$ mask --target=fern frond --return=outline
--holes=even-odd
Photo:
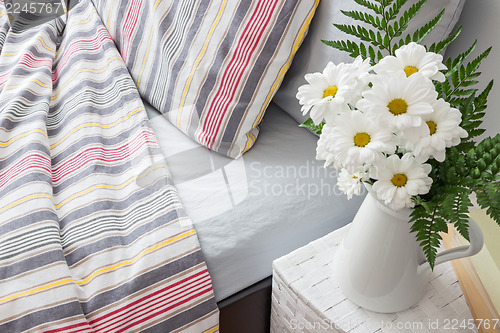
[[[301,127],[306,128],[319,135],[321,135],[324,124],[324,122],[321,123],[317,125],[314,122],[311,118],[308,118],[305,122],[299,125],[299,127]]]
[[[428,0],[421,0],[411,6],[407,11],[405,11],[398,21],[396,21],[392,27],[393,32],[388,34],[390,39],[401,36],[402,33],[406,30],[411,19],[413,19],[418,13],[426,2]],[[389,32],[389,29],[386,31]]]
[[[458,26],[460,27],[453,33],[445,39],[437,43],[433,43],[428,49],[428,51],[438,53],[440,53],[446,49],[449,45],[452,42],[459,36],[462,30],[462,26]]]
[[[379,15],[382,15],[384,11],[381,5],[377,5],[370,1],[366,0],[353,0],[357,3],[362,6],[371,10],[375,13]]]
[[[443,9],[439,14],[423,26],[415,31],[413,35],[409,34],[403,39],[401,40],[406,41],[404,44],[408,44],[410,40],[417,43],[421,43],[426,36],[432,31],[441,20],[444,16],[445,10]],[[399,42],[398,45],[401,45],[401,42]]]
[[[345,11],[341,10],[341,11],[344,15],[353,19],[359,21],[366,23],[377,29],[382,30],[384,29],[384,23],[386,26],[386,21],[374,16],[367,13],[365,13],[357,11]]]

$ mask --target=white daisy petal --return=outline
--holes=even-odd
[[[457,109],[451,108],[449,104],[442,99],[439,99],[432,104],[433,112],[429,114],[422,115],[423,126],[427,127],[425,131],[419,131],[417,136],[414,132],[409,136],[407,132],[403,132],[403,137],[407,140],[405,143],[405,148],[413,153],[417,160],[424,162],[430,158],[434,158],[438,161],[444,161],[445,155],[445,149],[458,144],[462,138],[467,137],[467,132],[460,127],[461,119],[461,113]]]
[[[302,106],[301,110],[305,115],[308,111],[315,124],[320,124],[323,120],[328,123],[332,123],[338,114],[349,111],[349,104],[355,104],[361,98],[361,94],[368,86],[365,80],[371,67],[368,61],[362,61],[360,57],[351,64],[347,64],[341,63],[337,65],[330,62],[321,73],[306,74],[305,79],[309,83],[300,87],[296,96]]]
[[[396,210],[413,207],[412,196],[425,194],[429,192],[433,179],[427,176],[431,170],[430,165],[419,163],[409,152],[401,158],[397,155],[392,155],[386,158],[383,164],[377,166],[378,172],[371,172],[370,175],[372,178],[377,179],[372,188],[375,192],[378,198],[384,202],[390,208]]]
[[[384,158],[384,153],[390,154],[395,152],[396,147],[392,139],[393,137],[389,130],[381,127],[367,118],[359,111],[352,111],[341,114],[337,117],[335,126],[325,125],[318,141],[317,154],[317,158],[325,160],[329,163],[333,163],[342,167],[351,173],[357,172],[366,164],[375,164]]]
[[[393,131],[398,132],[411,127],[421,127],[421,115],[432,113],[433,110],[432,105],[436,99],[437,94],[431,82],[426,78],[419,74],[408,77],[408,79],[404,73],[397,72],[390,74],[384,73],[379,75],[371,81],[373,85],[370,90],[363,92],[363,98],[357,103],[357,107],[364,112],[370,117],[374,118],[382,126],[387,127]]]
[[[443,82],[445,78],[443,74],[439,71],[447,68],[442,62],[443,59],[441,55],[431,52],[427,52],[424,46],[412,42],[396,50],[395,56],[387,56],[380,60],[378,64],[373,67],[374,71],[378,74],[386,72],[386,73],[403,72],[405,75],[410,76],[417,72],[432,80]]]

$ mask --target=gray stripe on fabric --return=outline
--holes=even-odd
[[[66,114],[73,113],[78,109],[80,114],[88,113],[102,116],[106,116],[110,115],[131,102],[137,103],[138,108],[143,106],[137,102],[138,96],[135,92],[131,82],[123,74],[122,79],[113,81],[106,87],[101,87],[104,85],[93,81],[87,82],[88,87],[94,88],[81,91],[73,98],[68,98],[62,99],[58,105],[50,108],[47,121],[50,128],[46,129],[49,136],[56,136],[66,125],[75,120],[69,117],[65,117]],[[86,98],[92,98],[91,105]]]
[[[130,206],[130,210],[124,213],[120,212],[111,212],[107,214],[104,211],[103,214],[88,220],[84,224],[80,224],[64,231],[61,238],[63,248],[66,249],[80,242],[84,242],[88,238],[98,235],[103,235],[106,233],[122,233],[135,227],[138,223],[142,223],[140,219],[156,215],[164,211],[166,207],[165,201],[157,197],[149,199],[149,201],[136,206]]]
[[[3,324],[0,324],[0,332],[22,332],[43,324],[47,322],[48,318],[52,322],[62,320],[66,318],[78,316],[82,317],[81,321],[85,322],[86,320],[82,313],[82,310],[78,301],[71,301],[70,302],[41,310],[27,314],[21,317]]]
[[[118,175],[124,173],[136,165],[139,161],[152,155],[161,156],[161,150],[158,148],[152,148],[151,150],[145,149],[141,152],[135,155],[133,159],[122,161],[118,164],[108,164],[105,162],[98,161],[88,164],[74,172],[71,176],[67,177],[63,181],[56,185],[53,185],[53,194],[58,195],[62,191],[68,188],[95,173],[111,175]]]
[[[118,8],[113,8],[115,12],[117,12],[115,19],[115,23],[116,25],[115,30],[113,34],[110,34],[114,37],[113,39],[117,48],[121,55],[123,46],[122,43],[122,31],[124,20],[127,18],[123,15],[128,13],[127,9],[128,5],[132,3],[131,1],[120,1],[120,7]],[[104,0],[100,0],[102,1],[102,6],[104,6],[105,2]],[[107,14],[109,15],[107,16],[111,15],[113,14]],[[148,0],[144,0],[142,1],[146,1]]]
[[[100,132],[98,135],[84,137],[79,140],[74,142],[69,146],[67,147],[57,155],[52,157],[52,166],[55,166],[62,161],[68,157],[76,152],[81,151],[83,148],[97,145],[101,145],[105,147],[113,146],[127,141],[127,139],[143,129],[142,124],[147,120],[143,120],[138,123],[133,125],[133,127],[125,130],[117,135],[112,137],[103,137]]]
[[[56,80],[53,84],[53,90],[57,91],[59,84],[64,84],[68,83],[65,80],[66,76],[71,76],[75,74],[74,67],[80,67],[87,68],[89,64],[85,64],[82,66],[78,66],[78,62],[92,62],[92,66],[99,62],[103,65],[107,65],[108,61],[111,57],[110,50],[114,47],[113,40],[107,40],[100,44],[99,50],[90,52],[84,54],[80,53],[71,56],[70,58],[59,71],[58,78],[61,80]],[[85,89],[85,86],[79,86],[78,89]],[[92,38],[80,39],[88,41]],[[83,34],[82,33],[82,37],[87,35]],[[59,65],[56,63],[55,67]],[[63,54],[64,50],[60,53]],[[79,38],[81,37],[73,37],[75,38]]]
[[[32,182],[45,182],[49,187],[52,180],[51,176],[41,171],[31,171],[21,177],[17,177],[13,180],[10,180],[7,185],[3,185],[0,189],[0,202],[2,201],[2,197],[10,193],[16,189]]]
[[[251,1],[241,1],[235,13],[232,21],[228,29],[228,31],[217,52],[215,60],[210,69],[207,78],[199,92],[195,107],[195,111],[192,116],[191,121],[192,126],[189,127],[188,133],[190,136],[195,137],[195,133],[197,129],[201,124],[198,119],[201,119],[202,113],[208,113],[212,111],[208,109],[207,100],[214,89],[219,75],[221,75],[222,66],[224,62],[228,52],[236,41],[236,34],[239,30],[242,23],[251,5]],[[225,71],[228,68],[224,68]]]
[[[173,1],[169,10],[164,17],[159,23],[158,28],[158,33],[156,37],[156,43],[158,46],[158,52],[155,53],[153,60],[152,66],[151,75],[148,80],[145,91],[141,92],[146,100],[150,103],[154,102],[156,97],[153,93],[155,84],[156,86],[156,81],[159,80],[159,76],[164,75],[168,75],[171,73],[163,73],[161,70],[161,64],[163,60],[163,54],[159,51],[162,44],[162,41],[164,34],[162,33],[168,31],[174,20],[177,8],[179,1]],[[158,96],[157,104],[155,108],[159,109],[163,100],[162,96]]]
[[[164,98],[166,87],[170,92],[170,87],[174,88],[177,76],[188,53],[182,55],[182,49],[190,48],[192,41],[189,34],[193,29],[197,30],[202,21],[196,21],[197,11],[194,10],[196,6],[196,1],[190,0],[185,0],[178,7],[173,24],[170,28],[161,46],[161,52],[163,59],[160,65],[159,76],[157,77],[152,95],[154,103],[161,105]]]
[[[40,221],[57,221],[57,215],[53,211],[47,210],[38,210],[35,212],[31,212],[14,219],[7,222],[3,222],[0,226],[0,235],[6,234],[8,233],[23,227],[29,226]]]
[[[172,73],[170,73],[168,78],[170,83],[166,90],[166,91],[159,92],[165,96],[156,107],[160,112],[167,113],[172,109],[172,95],[179,79],[178,76],[184,65],[185,59],[187,59],[190,50],[192,46],[191,44],[198,33],[201,25],[203,22],[208,7],[211,1],[209,0],[203,0],[199,2],[192,22],[187,33],[186,38],[191,43],[185,43],[172,68]],[[161,80],[160,76],[157,80]],[[156,80],[154,85],[157,85]]]
[[[143,190],[138,190],[122,200],[107,200],[103,199],[97,202],[90,202],[86,205],[80,208],[75,209],[65,216],[59,219],[59,224],[61,229],[65,228],[71,221],[80,219],[94,212],[111,210],[114,211],[119,211],[124,210],[131,206],[133,202],[135,202],[146,199],[152,195],[151,190],[147,189],[141,189]],[[154,187],[160,197],[169,194],[167,193],[172,190],[168,187],[164,189],[158,190]],[[169,179],[164,178],[156,180],[160,187]]]
[[[39,155],[50,156],[49,148],[45,145],[38,142],[29,142],[24,146],[16,151],[15,153],[4,159],[0,161],[0,170],[5,168],[6,169],[16,162],[16,160],[20,159],[23,155],[30,155],[34,151],[38,153]]]
[[[214,299],[211,298],[174,316],[153,326],[148,328],[141,331],[143,333],[160,333],[171,332],[189,324],[193,321],[188,318],[200,318],[212,312],[217,309],[217,306]]]
[[[29,267],[31,271],[41,268],[47,265],[59,262],[66,264],[62,251],[63,250],[49,250],[49,251],[34,255],[16,262],[9,264],[9,269],[4,270],[0,270],[0,279],[3,280],[14,277],[21,274],[26,273],[26,268]]]
[[[236,134],[242,122],[245,121],[245,113],[252,107],[250,104],[264,73],[276,51],[284,32],[288,25],[296,6],[296,0],[287,0],[279,14],[264,46],[261,51],[250,72],[238,101],[233,110],[225,128],[223,130],[223,135],[221,140],[220,147],[217,151],[223,154],[227,154],[231,148]]]
[[[37,95],[26,89],[22,89],[24,90],[18,90],[13,93],[15,94],[10,95],[8,100],[6,100],[0,101],[0,108],[4,108],[5,107],[10,110],[9,105],[17,99],[25,99],[29,101],[29,102],[33,104],[44,103],[44,102],[48,104],[48,99],[49,101],[50,96],[42,95]],[[5,110],[2,114],[6,114]],[[29,112],[28,110],[25,111]]]
[[[119,302],[122,299],[139,291],[147,288],[155,284],[166,280],[175,275],[186,271],[186,267],[192,267],[196,265],[204,263],[204,261],[201,250],[196,250],[188,254],[183,257],[140,275],[135,276],[131,281],[128,281],[110,290],[102,292],[92,297],[89,301],[81,303],[84,313],[91,313],[108,305]]]
[[[15,100],[8,104],[10,105],[2,110],[2,117],[0,120],[0,127],[7,131],[10,131],[16,128],[21,120],[25,125],[29,122],[38,122],[42,121],[45,122],[49,106],[48,100],[42,101],[35,105],[28,104],[21,100]]]
[[[138,49],[141,41],[144,41],[146,34],[144,30],[146,25],[147,18],[150,8],[150,1],[144,0],[138,14],[137,21],[132,38],[129,42],[129,50],[134,50]],[[129,69],[133,68],[136,60],[137,52],[130,52],[127,56],[127,62],[126,64]]]
[[[91,243],[83,244],[73,251],[65,255],[66,260],[70,268],[82,260],[100,251],[112,249],[116,247],[130,246],[134,241],[148,233],[152,230],[158,229],[168,223],[170,223],[178,218],[177,212],[175,210],[171,210],[160,216],[155,218],[152,220],[139,226],[131,232],[125,235],[112,235],[98,240]]]

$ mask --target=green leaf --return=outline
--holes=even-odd
[[[383,30],[384,29],[381,25],[380,23],[380,19],[376,20],[374,16],[367,13],[365,13],[357,11],[345,11],[341,10],[341,11],[344,15],[353,19],[359,21],[366,23],[372,26],[377,29]]]
[[[321,123],[317,125],[314,122],[311,118],[308,118],[305,122],[299,125],[299,127],[301,127],[306,128],[319,135],[321,135],[324,124],[324,122]]]
[[[440,53],[446,49],[449,45],[452,42],[458,37],[462,30],[462,26],[459,26],[459,28],[447,38],[437,43],[433,43],[429,48],[428,51],[438,53]]]
[[[360,51],[359,46],[355,43],[351,41],[347,40],[348,41],[331,41],[321,40],[324,44],[339,50],[342,51],[348,52],[351,57],[355,58],[360,55]]]
[[[383,10],[381,6],[379,5],[377,5],[370,1],[366,0],[353,0],[357,3],[362,6],[371,10],[375,13],[381,15],[383,14]]]

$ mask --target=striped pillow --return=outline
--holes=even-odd
[[[254,0],[250,1],[214,0],[93,0],[104,23],[107,27],[143,97],[170,120],[179,129],[201,144],[213,150],[236,159],[252,146],[259,131],[258,126],[269,103],[279,86],[288,67],[306,32],[319,0]]]

